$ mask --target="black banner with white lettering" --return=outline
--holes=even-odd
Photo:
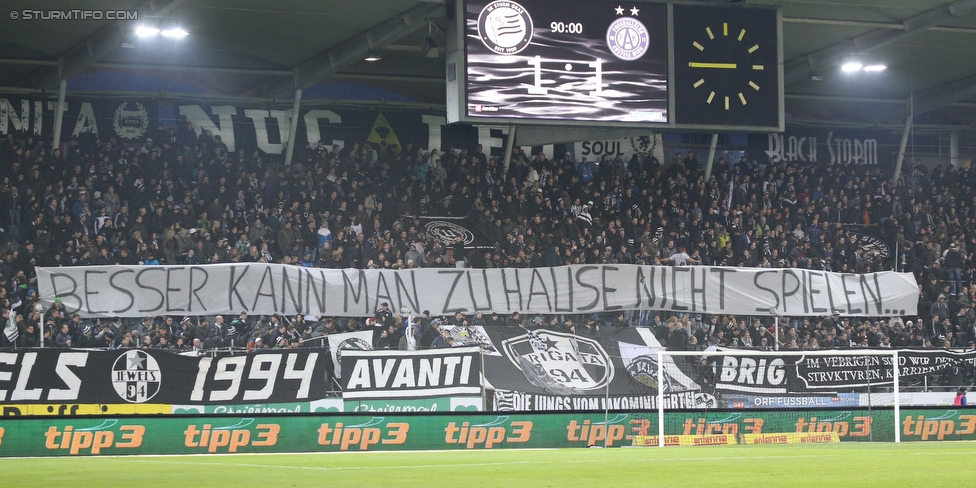
[[[492,249],[498,244],[492,241],[478,225],[470,217],[417,216],[416,219],[420,220],[421,226],[429,236],[436,236],[448,246],[454,244],[457,238],[461,238],[465,249]]]
[[[719,391],[774,395],[811,392],[823,392],[846,391],[887,386],[892,386],[894,381],[893,356],[794,356],[758,355],[754,356],[728,356],[716,357],[716,386]],[[941,374],[963,364],[976,365],[976,352],[957,352],[942,350],[899,350],[898,355],[900,384],[905,384],[931,374]]]
[[[391,110],[379,111],[335,107],[313,108],[301,109],[296,132],[296,149],[301,149],[307,141],[314,150],[321,140],[328,151],[336,144],[342,149],[350,149],[353,143],[371,142],[381,157],[387,151],[401,151],[409,144],[414,148],[440,147],[444,118],[433,113],[427,114],[418,110]],[[197,137],[204,131],[219,136],[230,152],[242,149],[249,151],[256,149],[268,154],[284,154],[292,123],[291,102],[274,107],[267,107],[208,104],[197,101],[168,101],[160,102],[180,123],[191,123]]]
[[[661,346],[648,329],[627,329],[617,332],[606,331],[599,336],[579,335],[558,331],[539,329],[533,331],[517,328],[450,327],[445,327],[457,341],[467,344],[480,344],[484,353],[486,382],[494,389],[493,410],[514,411],[600,409],[618,410],[655,408],[658,385],[656,352]],[[714,403],[714,397],[700,393],[700,387],[686,375],[682,368],[669,368],[665,378],[668,404],[676,408],[692,408],[697,404]]]
[[[115,139],[126,145],[138,143],[138,148],[151,137],[158,146],[168,136],[169,129],[178,126],[176,145],[193,144],[206,130],[213,136],[219,136],[230,152],[259,150],[268,154],[283,154],[290,131],[292,101],[285,101],[273,104],[231,105],[176,98],[82,97],[68,95],[66,99],[61,141],[87,137],[104,141]],[[379,153],[403,150],[409,143],[412,148],[471,148],[480,142],[489,147],[493,142],[492,138],[480,139],[478,129],[470,126],[447,126],[443,111],[420,109],[389,109],[382,111],[348,107],[311,107],[307,100],[300,113],[296,135],[296,149],[302,149],[307,141],[314,150],[321,140],[330,151],[334,143],[341,148],[365,141],[372,143]],[[52,98],[0,95],[0,137],[12,133],[19,137],[36,136],[47,138],[53,135],[56,100]],[[183,133],[188,124],[193,128],[193,133]],[[164,126],[164,132],[157,131],[160,125]]]
[[[88,98],[67,97],[65,104],[62,127],[62,140],[67,141],[73,138],[87,138],[105,140],[116,139],[123,143],[146,140],[159,125],[158,103],[155,99],[110,97]],[[0,135],[5,135],[9,133],[47,137],[53,134],[56,99],[34,98],[0,97]]]
[[[492,409],[502,411],[657,409],[657,341],[648,329],[628,329],[596,338],[548,330],[444,326],[456,343],[472,346],[422,351],[350,351],[342,357],[345,390],[340,401],[378,399],[407,400],[414,398],[480,396],[483,387],[493,390]],[[63,350],[0,353],[0,404],[50,404],[131,405],[146,404],[197,405],[285,404],[335,398],[328,387],[326,366],[328,355],[321,351],[270,351],[238,356],[200,358],[138,349],[107,351]],[[892,356],[823,355],[785,356],[756,354],[749,356],[714,356],[714,384],[718,393],[761,396],[824,395],[893,386]],[[665,356],[665,408],[716,408],[718,403],[700,369],[677,357]],[[906,350],[898,352],[900,385],[916,382],[927,375],[950,374],[954,368],[976,366],[976,351]]]
[[[480,396],[482,392],[481,381],[481,350],[477,347],[461,347],[455,348],[414,351],[392,351],[388,350],[366,351],[345,351],[341,359],[342,370],[346,372],[343,376],[343,399],[390,398],[421,398],[435,396]]]
[[[63,402],[97,404],[141,403],[168,404],[204,403],[209,404],[278,403],[313,400],[327,397],[326,363],[328,354],[320,351],[272,351],[254,354],[216,358],[199,358],[149,350],[132,349],[109,351],[91,351],[43,350],[15,353],[0,353],[0,403],[46,403]]]
[[[827,164],[831,162],[844,163],[850,162],[858,165],[879,166],[884,170],[892,170],[900,141],[888,131],[863,129],[840,129],[836,130],[788,125],[786,132],[778,134],[755,134],[749,136],[749,159],[765,163],[771,159],[775,162],[784,161],[791,162]]]
[[[868,255],[882,263],[886,263],[895,256],[895,241],[884,234],[881,228],[876,225],[845,225],[844,229],[851,240],[859,245],[865,252]]]

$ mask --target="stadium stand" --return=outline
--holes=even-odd
[[[140,323],[71,318],[59,303],[37,316],[34,266],[136,265],[268,262],[331,268],[453,267],[461,259],[467,267],[529,267],[600,263],[788,267],[862,273],[894,268],[915,273],[920,286],[918,316],[860,320],[845,317],[783,318],[778,339],[784,349],[810,349],[840,347],[974,347],[974,291],[972,287],[975,198],[972,190],[973,168],[928,168],[919,161],[893,186],[878,169],[836,162],[805,165],[742,160],[732,165],[719,164],[706,181],[702,164],[690,151],[665,164],[651,157],[596,162],[514,150],[507,164],[481,152],[481,147],[444,151],[409,146],[382,159],[369,143],[349,144],[343,149],[305,146],[288,168],[276,156],[243,149],[230,155],[220,139],[185,126],[178,130],[159,127],[148,142],[132,148],[113,140],[76,139],[67,144],[66,155],[29,135],[11,133],[0,142],[1,308],[13,308],[20,330],[13,343],[4,335],[1,347],[37,347],[36,323],[43,322],[45,346],[172,349],[178,351],[238,348],[325,346],[324,335],[373,328],[376,348],[406,348],[403,316],[388,312],[357,320],[322,317],[150,317]],[[428,325],[469,321],[490,326],[546,326],[592,335],[611,328],[649,326],[669,349],[703,349],[711,344],[772,349],[774,341],[770,318],[694,315],[672,316],[650,310],[623,313],[534,317],[467,316],[414,318],[417,347],[429,347],[439,336]],[[424,234],[416,215],[468,216],[498,245],[492,250],[478,253]],[[874,226],[901,251],[887,260],[849,233],[858,226]]]

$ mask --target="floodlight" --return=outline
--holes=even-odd
[[[135,34],[140,37],[149,37],[154,36],[160,33],[159,29],[154,27],[142,25],[135,28]]]
[[[188,35],[188,32],[183,29],[179,27],[169,28],[160,32],[162,36],[171,38],[178,39],[182,38]]]

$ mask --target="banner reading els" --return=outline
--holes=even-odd
[[[326,354],[317,352],[295,351],[262,353],[218,358],[198,358],[146,350],[106,351],[83,351],[42,350],[22,353],[0,353],[0,402],[23,404],[65,402],[88,404],[147,403],[184,405],[194,403],[223,404],[238,404],[252,402],[291,402],[324,398],[328,396]]]

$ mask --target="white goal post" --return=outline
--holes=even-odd
[[[899,382],[899,355],[897,350],[872,349],[796,351],[771,351],[747,349],[721,349],[701,351],[670,351],[661,349],[657,353],[657,384],[662,386],[657,390],[657,446],[665,447],[666,399],[675,383],[670,377],[681,368],[676,364],[680,361],[685,369],[692,367],[686,357],[701,358],[702,368],[718,369],[723,378],[711,378],[719,387],[740,388],[733,380],[739,379],[742,390],[755,395],[781,395],[826,394],[837,389],[870,390],[864,397],[869,403],[867,408],[873,408],[872,401],[879,397],[871,389],[876,388],[890,389],[892,397],[884,400],[883,409],[892,408],[893,442],[901,442]],[[738,368],[738,374],[730,368]]]

